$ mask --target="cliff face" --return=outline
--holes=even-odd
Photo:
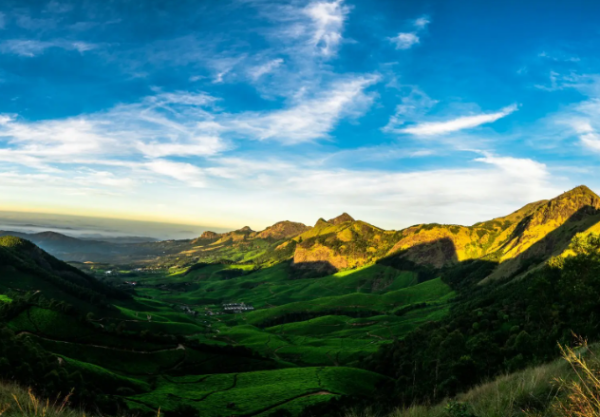
[[[193,241],[194,242],[200,240],[215,240],[219,238],[220,234],[210,231],[204,231],[201,236]]]
[[[313,228],[294,238],[298,243],[293,258],[294,264],[327,263],[338,269],[359,267],[386,257],[400,257],[419,265],[426,265],[439,268],[454,263],[471,259],[486,259],[501,263],[489,279],[502,277],[518,271],[524,263],[534,260],[543,260],[564,251],[575,234],[586,231],[600,230],[600,197],[583,185],[552,199],[531,203],[506,216],[468,226],[429,224],[417,225],[397,232],[384,230],[354,219],[346,213],[328,221],[320,219]]]
[[[327,263],[337,269],[344,269],[358,267],[374,261],[384,255],[394,243],[395,231],[386,231],[364,222],[353,220],[348,214],[344,214],[330,221],[320,219],[313,228],[294,238],[297,243],[293,258],[293,264],[313,263],[318,264]]]
[[[555,198],[540,204],[520,221],[508,230],[510,234],[498,249],[497,257],[501,264],[488,279],[495,279],[505,277],[521,269],[528,263],[537,263],[550,257],[558,255],[565,251],[575,235],[582,232],[589,232],[595,230],[600,220],[600,198],[588,188],[584,186],[580,186]]]
[[[270,262],[279,262],[284,259],[292,259],[293,265],[299,268],[337,270],[360,267],[385,258],[408,261],[412,264],[430,266],[438,268],[470,259],[483,259],[500,263],[488,279],[501,278],[524,270],[531,265],[538,265],[550,257],[564,252],[576,233],[600,232],[600,197],[584,186],[580,186],[553,199],[534,202],[506,216],[468,226],[431,224],[416,225],[400,231],[387,231],[362,221],[358,221],[346,213],[329,220],[319,219],[313,227],[289,221],[279,222],[260,232],[254,232],[248,227],[224,234],[205,232],[195,241],[207,250],[223,246],[248,245],[259,247],[257,242],[278,243],[273,248],[277,254]],[[406,265],[402,261],[395,265]]]

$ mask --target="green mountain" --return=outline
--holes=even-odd
[[[400,405],[436,402],[453,397],[494,376],[554,360],[559,354],[555,342],[570,343],[573,332],[597,340],[600,336],[597,324],[600,307],[600,198],[583,185],[550,200],[532,203],[509,215],[469,226],[425,224],[390,232],[344,214],[329,220],[319,219],[313,227],[286,221],[257,232],[248,227],[222,234],[206,232],[197,239],[131,244],[127,255],[120,255],[100,281],[52,256],[27,240],[10,236],[0,237],[0,373],[49,397],[77,386],[73,399],[76,404],[114,415],[127,411],[155,417],[159,407],[166,416],[205,416],[338,415],[344,407],[375,407],[379,413]]]
[[[0,237],[0,288],[4,293],[9,292],[42,292],[45,296],[78,305],[107,306],[112,299],[124,299],[131,298],[128,294],[104,284],[75,268],[55,258],[28,241],[17,237],[9,236]]]

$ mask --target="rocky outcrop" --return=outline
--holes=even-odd
[[[600,198],[586,186],[579,186],[539,205],[527,215],[507,230],[509,233],[502,245],[498,248],[497,257],[501,262],[500,266],[490,275],[489,280],[503,278],[522,270],[526,264],[537,264],[553,256],[559,255],[566,250],[574,236],[592,228],[600,222]]]
[[[339,216],[329,220],[328,223],[335,225],[338,225],[347,222],[353,222],[356,220],[353,218],[348,214],[344,212]]]
[[[257,236],[258,238],[275,240],[290,239],[299,235],[312,228],[301,223],[288,221],[281,221],[267,228],[261,232]]]
[[[201,234],[200,239],[209,240],[216,239],[221,235],[217,233],[210,231],[206,231]]]

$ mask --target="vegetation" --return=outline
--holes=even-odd
[[[419,225],[397,232],[386,231],[344,215],[327,221],[321,219],[313,228],[285,221],[259,233],[247,228],[225,234],[207,233],[192,241],[135,243],[137,250],[165,254],[145,265],[101,266],[119,273],[100,281],[54,258],[22,238],[0,237],[0,372],[4,378],[32,388],[30,403],[73,391],[69,398],[70,405],[110,414],[156,415],[159,407],[166,416],[279,416],[338,415],[352,408],[355,415],[378,415],[466,417],[534,415],[575,415],[579,409],[592,416],[596,365],[593,349],[572,350],[573,332],[598,341],[600,305],[600,239],[595,233],[600,199],[583,186],[553,200],[532,204],[508,216],[469,227],[437,224]],[[573,367],[555,359],[561,354],[557,341]],[[224,304],[239,305],[237,311],[226,310]],[[78,266],[89,271],[89,263]]]

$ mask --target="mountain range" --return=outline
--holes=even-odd
[[[125,243],[78,239],[53,232],[27,234],[0,230],[0,236],[12,235],[27,239],[63,260],[83,262],[90,261],[114,264],[155,265],[186,267],[198,262],[213,262],[223,260],[252,263],[262,267],[288,259],[295,268],[317,276],[341,270],[358,268],[377,262],[410,262],[424,267],[439,268],[471,259],[480,259],[498,262],[499,266],[490,274],[489,279],[503,278],[527,266],[527,270],[534,268],[548,258],[564,253],[575,234],[600,231],[600,198],[583,184],[552,199],[530,203],[508,215],[469,226],[436,224],[419,224],[398,231],[382,229],[344,213],[337,217],[327,220],[320,218],[313,227],[296,222],[281,221],[261,231],[255,231],[247,226],[238,230],[222,233],[207,231],[196,239]]]
[[[552,199],[534,202],[506,216],[468,226],[420,224],[397,231],[382,229],[344,213],[329,220],[319,219],[314,226],[283,220],[259,232],[247,227],[225,233],[205,232],[196,239],[132,243],[88,241],[49,232],[32,235],[1,232],[0,246],[0,374],[51,398],[76,386],[74,404],[110,415],[129,413],[150,417],[162,412],[168,417],[210,416],[339,416],[344,407],[391,407],[439,403],[496,376],[557,358],[556,342],[567,343],[574,333],[597,339],[600,284],[600,197],[582,185]],[[467,405],[460,405],[458,414],[427,414],[423,416],[521,415],[535,393],[533,388],[509,404],[510,413],[469,415]],[[535,407],[550,410],[552,395],[537,395]],[[86,261],[66,263],[58,259]]]
[[[171,266],[226,259],[233,261],[268,265],[288,259],[294,267],[322,274],[334,271],[358,268],[378,262],[408,261],[424,267],[439,268],[467,260],[480,259],[500,263],[488,279],[504,278],[523,268],[532,269],[550,257],[563,253],[575,235],[600,231],[600,198],[586,186],[579,186],[552,199],[530,203],[508,215],[469,226],[433,224],[419,224],[397,231],[383,229],[352,217],[346,213],[328,220],[319,219],[313,227],[290,221],[279,222],[257,233],[248,227],[226,233],[204,232],[197,240],[160,242],[144,244],[147,249],[160,247],[165,254],[154,260]],[[154,248],[153,253],[161,252]]]

